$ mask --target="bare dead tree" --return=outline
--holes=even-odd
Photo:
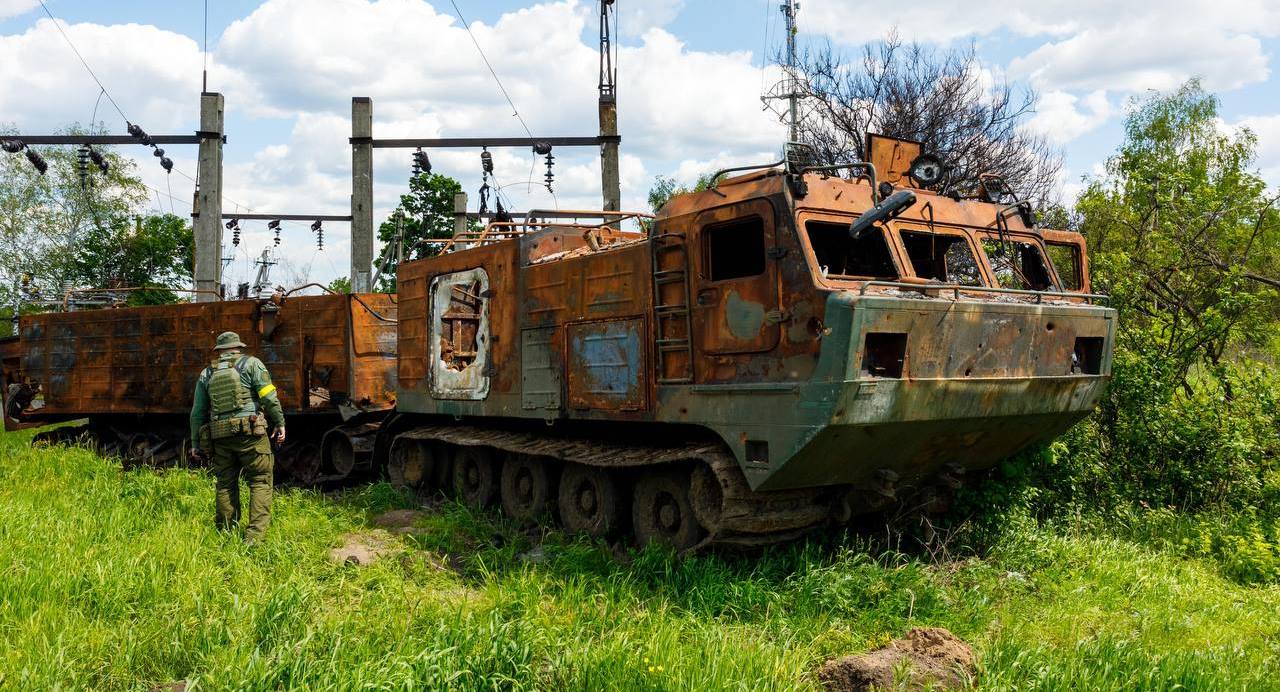
[[[828,44],[804,50],[796,71],[798,87],[804,97],[800,126],[801,140],[813,146],[819,159],[829,164],[862,160],[867,131],[923,142],[926,150],[940,156],[950,166],[939,189],[944,192],[965,192],[973,188],[980,173],[998,173],[1022,198],[1042,202],[1052,199],[1062,162],[1062,154],[1044,138],[1028,131],[1025,125],[1034,112],[1038,94],[1027,86],[1016,87],[1005,81],[992,83],[984,73],[973,47],[941,51],[902,42],[894,32],[880,42],[864,47],[860,61],[852,61]],[[783,61],[781,52],[774,61]]]

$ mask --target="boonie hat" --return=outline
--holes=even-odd
[[[231,331],[227,331],[219,335],[216,341],[215,350],[223,350],[231,348],[248,348],[241,340],[237,333]]]

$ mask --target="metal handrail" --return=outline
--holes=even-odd
[[[1083,298],[1091,304],[1096,300],[1109,300],[1110,296],[1103,294],[1079,293],[1056,291],[1038,291],[1023,289],[1014,289],[983,286],[970,286],[952,283],[925,283],[921,284],[896,281],[873,280],[864,282],[858,295],[866,295],[868,287],[877,286],[909,289],[917,291],[932,289],[954,290],[954,299],[958,300],[962,291],[1032,296],[1036,297],[1037,304],[1046,297],[1057,298]]]
[[[160,286],[141,286],[137,287],[71,289],[64,294],[62,301],[63,311],[67,310],[71,295],[86,293],[104,293],[109,294],[149,290],[160,291],[167,291],[177,293],[206,294],[215,296],[220,301],[225,300],[219,292],[205,289],[194,289],[172,288]]]

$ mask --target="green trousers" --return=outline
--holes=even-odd
[[[212,468],[216,481],[216,526],[227,531],[239,525],[241,511],[240,494],[240,478],[242,473],[249,487],[249,523],[244,537],[248,540],[257,540],[263,537],[270,523],[273,486],[273,470],[274,460],[268,436],[238,435],[213,441]]]

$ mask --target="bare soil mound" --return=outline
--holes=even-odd
[[[818,670],[818,679],[826,690],[849,691],[860,691],[873,689],[900,689],[904,683],[909,690],[940,689],[960,689],[975,674],[975,659],[971,647],[944,628],[913,628],[904,638],[895,640],[883,648],[864,654],[845,657],[828,661]]]
[[[390,511],[373,518],[374,525],[386,529],[395,534],[421,534],[427,530],[413,525],[421,518],[427,515],[425,511],[405,509]]]
[[[369,565],[381,557],[397,550],[397,546],[387,532],[380,530],[376,530],[368,532],[350,533],[342,535],[343,545],[330,550],[330,559],[337,563],[356,565]]]

